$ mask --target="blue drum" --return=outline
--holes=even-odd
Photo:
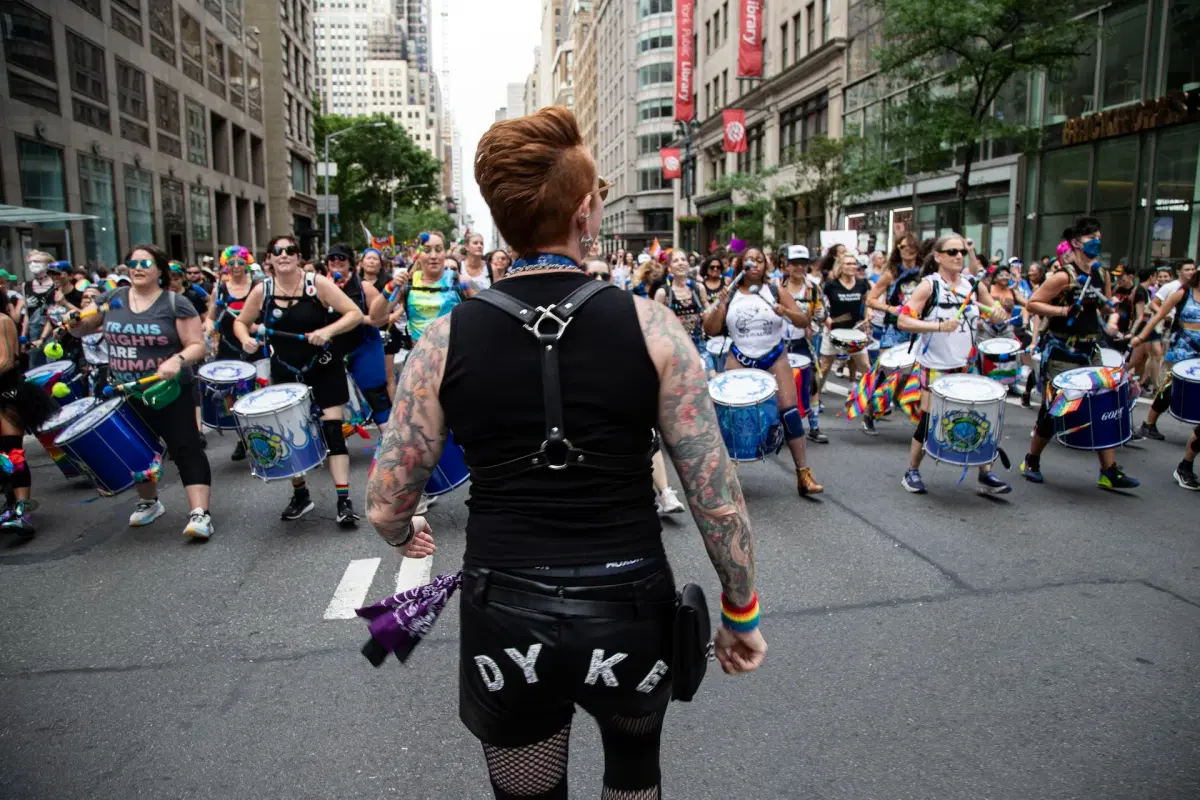
[[[1172,382],[1170,408],[1172,415],[1185,423],[1194,424],[1200,423],[1200,358],[1183,360],[1172,367]]]
[[[202,420],[205,427],[220,431],[237,430],[237,422],[232,409],[237,400],[255,390],[257,374],[255,366],[246,362],[231,360],[219,360],[202,365],[198,371],[201,382],[201,404]]]
[[[453,433],[449,432],[441,458],[428,479],[424,492],[428,496],[436,496],[448,493],[465,483],[469,475],[467,466],[465,462],[463,449],[455,443]]]
[[[25,381],[40,387],[53,396],[59,403],[64,405],[83,398],[88,394],[85,380],[74,362],[65,360],[51,362],[24,372]],[[55,395],[55,388],[58,384],[64,387]]]
[[[732,344],[732,339],[727,336],[719,336],[708,339],[705,344],[706,358],[709,368],[719,373],[725,370],[726,359]]]
[[[87,397],[68,403],[44,422],[37,432],[37,438],[53,461],[67,479],[78,477],[83,473],[61,448],[55,445],[56,438],[65,428],[85,413],[91,410],[99,401],[93,397]]]
[[[1132,434],[1130,392],[1128,380],[1124,372],[1101,367],[1081,367],[1061,373],[1051,381],[1055,392],[1067,392],[1067,397],[1082,399],[1076,409],[1054,418],[1056,440],[1066,447],[1084,450],[1099,450],[1117,447],[1129,440]],[[1105,386],[1105,382],[1113,382],[1116,386]]]
[[[161,472],[165,446],[123,398],[115,398],[95,405],[61,431],[54,442],[90,481],[102,496],[115,495],[139,483],[157,479]]]
[[[281,480],[300,476],[320,466],[328,454],[318,420],[312,412],[311,389],[304,383],[284,383],[259,389],[239,399],[232,408],[247,452],[252,475],[264,481]]]
[[[936,461],[964,467],[988,465],[997,459],[1000,446],[1004,419],[1006,388],[995,380],[983,376],[967,374],[954,374],[938,378],[930,387],[931,400],[929,422],[924,449]]]
[[[736,369],[721,374],[709,381],[709,393],[714,403],[723,439],[732,459],[739,462],[762,460],[765,456],[778,452],[783,442],[783,432],[776,401],[777,385],[773,375],[765,371],[750,369]]]

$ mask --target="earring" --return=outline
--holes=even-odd
[[[590,213],[580,214],[580,219],[583,220],[588,220],[590,217]]]
[[[584,254],[585,255],[589,254],[595,240],[590,235],[586,235],[580,239],[581,248]]]

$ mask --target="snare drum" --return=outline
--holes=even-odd
[[[867,350],[870,364],[873,369],[876,366],[881,352],[881,346],[879,341],[872,338]]]
[[[1004,385],[1013,385],[1016,381],[1020,366],[1019,355],[1021,348],[1020,341],[1002,338],[995,338],[981,342],[978,346],[981,363],[981,371],[983,375]]]
[[[732,344],[732,338],[725,336],[719,336],[708,339],[705,348],[714,369],[718,372],[724,372],[725,366],[726,356],[729,352]]]
[[[87,395],[86,387],[83,376],[79,372],[75,363],[67,360],[61,360],[48,363],[42,366],[31,369],[24,373],[24,381],[38,386],[53,396],[54,386],[62,384],[65,388],[68,394],[54,398],[64,405],[83,398]]]
[[[37,438],[53,461],[68,479],[79,477],[82,473],[77,466],[55,442],[59,433],[83,414],[91,410],[99,401],[93,397],[86,397],[67,404],[43,423],[37,433]]]
[[[1006,388],[996,381],[982,376],[967,374],[955,374],[940,377],[930,386],[931,402],[928,431],[924,446],[925,451],[937,461],[965,467],[991,464],[998,456],[1004,419]]]
[[[1123,371],[1115,373],[1120,381],[1115,389],[1097,387],[1096,375],[1102,367],[1082,367],[1059,373],[1052,382],[1055,392],[1067,392],[1082,395],[1082,400],[1078,408],[1054,419],[1056,440],[1066,447],[1084,450],[1100,450],[1120,446],[1131,438],[1131,410],[1128,379]]]
[[[452,491],[465,483],[469,475],[462,448],[455,443],[453,433],[449,432],[441,458],[428,479],[424,492],[427,496],[438,496]]]
[[[202,420],[205,427],[220,431],[237,430],[237,422],[233,414],[232,409],[237,400],[255,390],[257,374],[255,366],[246,362],[231,360],[219,360],[202,365],[198,371],[201,382],[201,404]]]
[[[1101,358],[1102,366],[1115,369],[1124,367],[1125,361],[1124,356],[1119,351],[1109,348],[1099,348]]]
[[[865,332],[855,329],[834,329],[828,333],[831,342],[839,360],[847,360],[852,355],[866,350],[872,341],[871,337]]]
[[[889,377],[893,373],[900,372],[899,380],[901,387],[912,371],[916,363],[916,356],[911,352],[908,343],[891,347],[882,352],[878,361],[878,367],[881,379]]]
[[[787,357],[793,373],[798,401],[797,405],[802,414],[806,414],[808,405],[810,401],[810,387],[813,375],[813,363],[810,357],[799,354],[789,353]]]
[[[327,450],[319,424],[312,412],[312,392],[306,384],[286,383],[260,389],[241,398],[234,404],[233,412],[248,455],[252,475],[265,481],[278,480],[300,476],[318,467],[326,458]]]
[[[750,369],[738,369],[723,373],[709,381],[709,393],[714,403],[723,439],[734,461],[755,461],[777,451],[782,444],[783,433],[776,401],[777,386],[773,375],[765,371]]]
[[[95,404],[61,431],[54,442],[91,482],[101,495],[108,496],[117,494],[149,479],[149,472],[160,471],[165,446],[123,398],[116,398]]]
[[[1172,379],[1170,409],[1173,416],[1182,421],[1191,424],[1200,423],[1200,358],[1183,360],[1172,367]]]

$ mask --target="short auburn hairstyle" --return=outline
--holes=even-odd
[[[475,160],[475,178],[491,211],[495,225],[509,245],[522,255],[534,253],[539,246],[559,243],[567,238],[575,208],[594,187],[597,172],[587,152],[573,112],[562,106],[551,106],[531,115],[495,123],[480,139]]]

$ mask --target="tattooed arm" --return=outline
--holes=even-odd
[[[450,328],[450,315],[445,315],[432,323],[420,338],[405,363],[396,392],[394,406],[380,445],[373,474],[367,486],[367,505],[368,519],[383,539],[393,543],[403,541],[409,532],[409,523],[419,502],[427,480],[440,459],[447,436],[447,429],[439,395],[444,368]]]
[[[725,447],[708,389],[703,363],[694,344],[674,315],[662,305],[634,298],[649,353],[659,373],[659,427],[663,441],[681,479],[690,507],[726,596],[732,604],[742,606],[750,602],[755,586],[753,539],[738,477]]]

